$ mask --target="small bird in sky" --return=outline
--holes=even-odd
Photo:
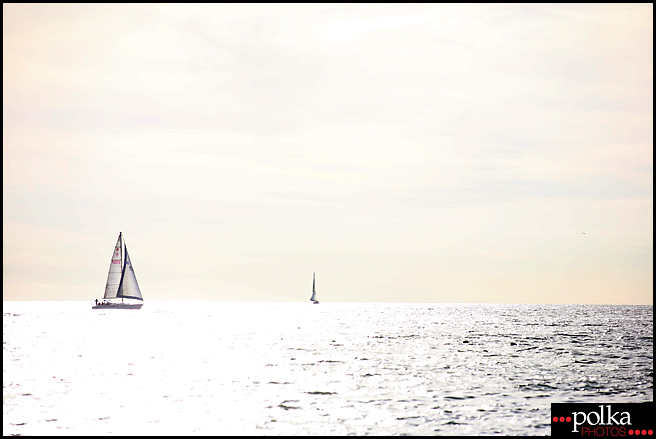
[[[584,235],[585,235],[585,232],[580,233]]]

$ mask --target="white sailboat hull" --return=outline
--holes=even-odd
[[[93,304],[92,309],[140,309],[143,305],[142,303],[136,304],[119,303],[115,304],[111,303],[113,304],[98,305],[94,305]]]

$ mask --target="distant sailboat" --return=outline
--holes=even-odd
[[[96,300],[96,305],[92,306],[93,309],[140,309],[144,303],[125,303],[123,299],[133,299],[143,301],[139,286],[129,256],[127,249],[122,236],[122,232],[120,232],[113,254],[107,279],[104,297],[104,301],[99,304]],[[111,300],[121,298],[121,302],[114,302]],[[125,257],[123,260],[123,248]]]
[[[313,271],[313,280],[312,295],[310,299],[313,303],[314,304],[319,304],[319,302],[316,298],[315,281],[315,274]]]

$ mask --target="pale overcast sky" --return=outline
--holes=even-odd
[[[653,304],[653,4],[405,5],[272,5],[83,5],[3,4],[3,300],[91,300],[102,297],[114,244],[123,231],[144,300],[309,301],[314,270],[321,302],[357,301]]]

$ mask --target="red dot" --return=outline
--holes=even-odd
[[[653,435],[653,431],[650,429],[649,431],[648,429],[648,434],[651,435]]]
[[[646,430],[643,430],[641,431],[642,435],[646,435],[647,431],[646,433]]]
[[[571,422],[571,417],[567,417],[566,420],[567,422]]]
[[[628,431],[629,435],[633,435],[633,430],[630,430]]]
[[[565,418],[561,416],[559,420],[560,422],[564,422],[565,420]]]
[[[553,422],[558,422],[558,417],[553,417]]]
[[[636,429],[634,433],[636,434],[634,435],[640,435],[640,430],[638,430]]]

